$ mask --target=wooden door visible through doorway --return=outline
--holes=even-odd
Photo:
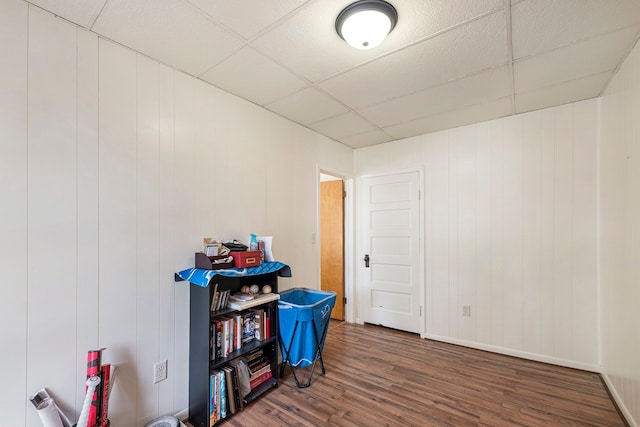
[[[342,180],[320,182],[320,229],[321,261],[321,290],[336,291],[336,303],[332,313],[331,318],[344,321],[344,185]]]

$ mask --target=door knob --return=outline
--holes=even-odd
[[[364,259],[366,269],[367,268],[369,268],[369,263],[370,259],[369,254],[365,254]]]

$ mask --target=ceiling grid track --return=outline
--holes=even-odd
[[[504,0],[504,5],[506,25],[507,45],[508,65],[509,81],[510,89],[511,111],[512,115],[516,114],[515,95],[514,66],[513,52],[512,31],[511,8],[511,0]]]

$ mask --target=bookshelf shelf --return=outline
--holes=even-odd
[[[247,268],[238,275],[233,271],[228,272],[220,271],[202,271],[198,269],[191,269],[176,274],[176,281],[193,279],[198,283],[190,282],[190,329],[189,352],[189,422],[195,427],[210,427],[210,403],[212,399],[211,384],[211,376],[239,358],[246,359],[248,355],[261,351],[263,360],[270,368],[272,377],[256,387],[242,399],[244,406],[260,397],[265,392],[278,385],[278,302],[278,276],[291,277],[290,267],[280,263],[267,263],[264,268]],[[211,334],[212,330],[220,319],[231,317],[239,313],[258,309],[268,311],[270,338],[261,340],[253,340],[230,352],[227,357],[215,356],[216,347],[212,348]],[[232,308],[227,308],[211,312],[211,304],[215,290],[230,290],[232,294],[239,292],[242,286],[256,284],[261,288],[266,285],[271,286],[272,292]],[[227,419],[233,415],[228,410]]]

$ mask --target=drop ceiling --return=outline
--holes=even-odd
[[[362,51],[351,48],[335,33],[335,17],[351,0],[31,0],[29,2],[99,34],[254,103],[349,146],[357,148],[472,123],[599,96],[638,39],[640,28],[640,0],[389,0],[399,12],[398,25],[379,47]]]

